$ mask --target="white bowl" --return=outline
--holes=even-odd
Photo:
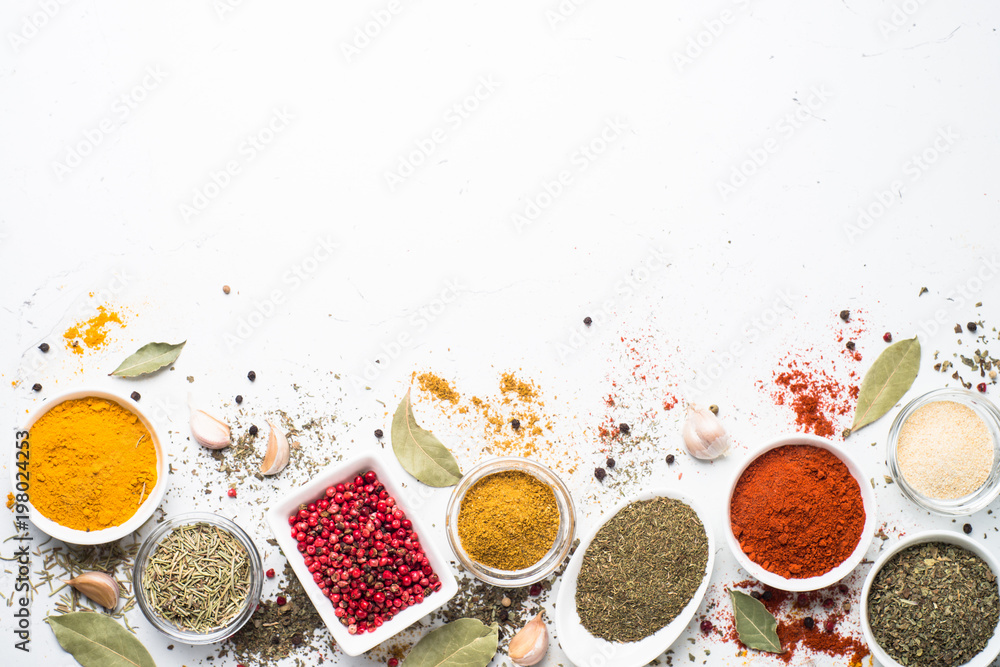
[[[889,656],[876,640],[871,629],[868,614],[868,600],[870,589],[875,577],[889,559],[901,551],[916,544],[931,542],[941,542],[959,545],[983,559],[990,567],[996,577],[1000,577],[1000,563],[992,553],[975,541],[962,535],[946,531],[924,531],[905,538],[881,555],[873,565],[866,578],[861,593],[861,603],[860,620],[864,637],[872,653],[879,663],[886,667],[905,667]],[[988,667],[1000,654],[1000,635],[995,628],[994,633],[984,649],[961,667]]]
[[[874,492],[861,467],[852,457],[829,440],[810,434],[796,434],[778,438],[766,444],[751,455],[735,474],[727,497],[725,537],[730,548],[739,563],[748,573],[761,582],[776,589],[793,592],[815,591],[830,586],[847,576],[863,559],[873,539],[877,516],[876,502]],[[749,465],[767,451],[789,445],[811,445],[831,452],[843,462],[859,486],[866,517],[858,543],[852,553],[838,566],[819,576],[803,578],[787,578],[767,570],[750,559],[743,551],[733,533],[730,512],[732,496],[738,482]]]
[[[621,502],[594,527],[581,542],[563,574],[555,607],[556,635],[563,650],[573,663],[582,667],[639,667],[647,664],[666,651],[684,631],[698,609],[707,589],[715,562],[715,544],[714,533],[703,508],[692,498],[673,490],[655,489],[640,493]],[[600,528],[626,506],[637,501],[650,500],[658,497],[665,497],[679,500],[693,509],[703,524],[708,542],[708,557],[705,574],[693,597],[673,621],[645,639],[635,642],[613,642],[594,636],[582,625],[576,606],[577,581],[585,552]]]
[[[151,435],[157,458],[157,482],[132,517],[120,525],[100,530],[84,531],[65,527],[44,516],[29,502],[29,519],[34,525],[47,534],[64,542],[81,545],[94,545],[116,541],[137,530],[148,520],[160,503],[165,492],[168,479],[168,466],[160,437],[151,420],[135,402],[121,395],[101,389],[80,388],[61,393],[47,400],[31,413],[24,428],[27,432],[39,418],[53,407],[68,400],[91,397],[104,399],[115,402],[138,416]],[[19,481],[17,463],[19,450],[15,448],[12,453],[11,475],[12,487],[16,490]]]
[[[305,485],[281,499],[268,510],[265,518],[278,543],[313,604],[339,646],[347,655],[356,656],[387,640],[448,602],[458,592],[458,585],[453,572],[435,542],[429,538],[431,534],[416,507],[408,507],[406,500],[415,494],[405,492],[383,462],[376,456],[368,454],[324,469]],[[335,607],[322,592],[305,564],[304,557],[297,549],[297,542],[290,534],[288,517],[302,506],[322,497],[329,486],[351,480],[369,470],[373,470],[391,497],[411,521],[430,564],[442,583],[442,589],[426,596],[423,602],[406,608],[374,631],[351,635],[334,614]]]

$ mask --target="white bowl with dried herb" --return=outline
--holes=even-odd
[[[679,637],[695,614],[706,592],[715,561],[715,540],[704,509],[693,498],[672,490],[658,489],[644,492],[619,503],[581,542],[564,573],[555,609],[557,634],[561,646],[571,661],[578,665],[587,665],[603,655],[604,663],[624,667],[645,665],[667,650]]]
[[[162,523],[144,540],[137,554],[133,574],[133,584],[137,601],[145,616],[158,630],[179,641],[189,644],[205,644],[220,641],[232,635],[250,619],[259,601],[263,584],[262,562],[258,550],[246,532],[231,520],[212,513],[195,512],[179,515]]]
[[[887,667],[988,667],[1000,654],[1000,590],[996,581],[1000,573],[1000,563],[994,555],[973,539],[949,531],[924,531],[904,539],[880,556],[871,569],[862,588],[860,620],[866,641],[878,662]]]

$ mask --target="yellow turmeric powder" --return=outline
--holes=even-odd
[[[70,327],[63,335],[68,348],[75,353],[82,355],[85,349],[98,349],[104,346],[108,333],[105,328],[112,322],[123,325],[120,315],[116,312],[107,310],[103,305],[97,308],[97,314],[90,318]]]
[[[31,456],[29,461],[31,502],[36,510],[46,517],[64,527],[87,531],[104,529],[122,524],[134,515],[143,500],[148,497],[157,481],[157,458],[151,435],[136,414],[117,403],[96,396],[60,402],[44,414],[30,427]]]

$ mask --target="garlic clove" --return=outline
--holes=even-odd
[[[527,623],[518,633],[513,636],[508,645],[508,656],[516,665],[527,667],[540,662],[547,652],[549,641],[547,627],[539,613]]]
[[[222,449],[230,445],[230,426],[201,410],[191,408],[190,426],[193,437],[203,446],[212,450]]]
[[[270,432],[265,456],[260,469],[260,472],[265,475],[272,475],[276,474],[286,467],[289,461],[289,444],[283,431],[279,430],[272,422],[268,421]]]
[[[727,454],[730,447],[730,438],[724,426],[717,416],[708,409],[700,407],[694,404],[690,404],[687,409],[687,417],[682,432],[682,436],[689,453],[696,458],[707,460],[713,460]]]
[[[91,571],[82,574],[66,583],[90,599],[110,610],[115,610],[119,601],[119,585],[113,577],[103,572]]]

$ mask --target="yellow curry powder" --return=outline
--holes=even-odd
[[[560,516],[555,496],[550,487],[532,475],[519,471],[508,471],[489,475],[476,482],[466,493],[460,506],[457,528],[462,547],[473,560],[489,567],[510,571],[527,568],[541,560],[554,544],[560,523]]]
[[[105,345],[108,333],[105,328],[111,323],[123,324],[120,315],[116,312],[107,310],[105,306],[98,306],[96,315],[72,326],[63,334],[67,347],[75,353],[82,355],[85,349],[99,349]]]
[[[150,434],[136,414],[115,402],[100,398],[89,397],[65,401],[55,406],[39,418],[30,428],[31,455],[29,464],[31,502],[41,514],[64,527],[87,531],[104,529],[122,524],[134,515],[141,503],[150,493],[157,482],[156,451]]]

